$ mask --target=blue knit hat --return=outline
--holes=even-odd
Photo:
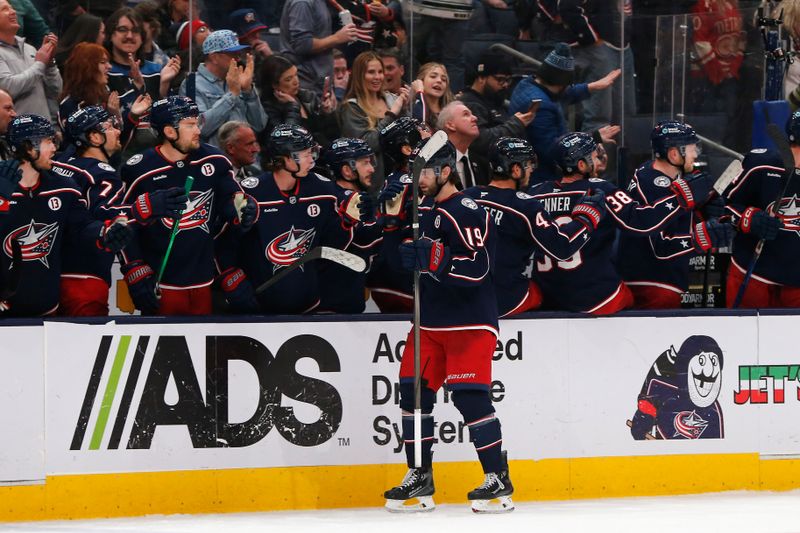
[[[564,86],[569,85],[573,82],[575,62],[571,52],[571,48],[565,43],[557,43],[555,47],[546,57],[543,63],[537,72],[537,76],[547,84]]]

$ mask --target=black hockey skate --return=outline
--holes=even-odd
[[[400,485],[384,492],[386,500],[385,507],[389,512],[422,512],[431,511],[436,507],[432,497],[435,491],[432,474],[432,469],[428,467],[409,469]],[[409,501],[416,499],[417,503],[408,503]]]
[[[503,451],[503,463],[502,470],[497,473],[486,473],[483,484],[468,493],[468,498],[472,503],[472,510],[477,513],[500,513],[514,511],[514,506],[511,496],[514,490],[509,476],[506,455]]]

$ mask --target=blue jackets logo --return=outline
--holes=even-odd
[[[5,239],[3,245],[3,249],[6,255],[10,258],[12,257],[12,251],[11,244],[12,240],[19,240],[21,247],[23,261],[40,261],[44,266],[49,268],[48,257],[54,246],[58,231],[58,223],[47,224],[37,223],[32,219],[29,225],[20,227],[10,232]]]
[[[316,235],[316,229],[312,228],[307,230],[301,229],[296,229],[293,225],[289,230],[275,237],[269,244],[266,249],[266,257],[274,266],[274,270],[290,265],[309,251]]]
[[[207,233],[211,233],[208,226],[213,202],[213,189],[201,192],[191,191],[189,200],[179,222],[179,231],[184,231],[193,229],[198,227]],[[172,218],[162,218],[161,221],[164,226],[171,229],[174,222]]]

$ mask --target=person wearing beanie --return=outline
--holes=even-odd
[[[506,99],[511,95],[509,89],[512,79],[512,60],[508,55],[487,50],[481,54],[477,63],[467,75],[473,78],[471,85],[462,92],[459,98],[478,120],[479,135],[470,146],[470,159],[481,169],[487,168],[489,149],[501,137],[525,138],[525,129],[535,117],[535,111],[520,111],[511,116],[508,112]]]
[[[601,79],[588,83],[573,84],[575,63],[570,46],[564,43],[557,43],[555,47],[546,57],[535,76],[523,79],[514,89],[509,106],[509,113],[524,113],[531,109],[532,104],[536,99],[541,101],[534,118],[526,127],[526,137],[534,147],[539,163],[531,178],[531,185],[558,179],[561,173],[550,153],[550,148],[555,140],[568,131],[562,104],[573,105],[589,98],[591,93],[606,90],[619,75],[619,71],[613,71]],[[610,143],[619,131],[619,126],[608,125],[591,132],[597,143]]]
[[[189,50],[190,42],[190,38],[193,40],[192,44],[198,47],[202,47],[203,43],[210,34],[209,26],[204,21],[196,19],[190,22],[186,21],[180,24],[176,33],[176,39],[179,51]]]

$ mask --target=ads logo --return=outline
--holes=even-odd
[[[677,351],[672,346],[657,358],[646,377],[637,400],[637,410],[627,423],[635,440],[724,438],[724,427],[722,410],[718,400],[722,383],[723,354],[717,342],[709,336],[694,335],[687,338]]]
[[[186,426],[194,448],[245,447],[255,444],[267,436],[273,428],[287,441],[298,446],[317,446],[331,439],[340,426],[343,410],[341,396],[330,383],[297,373],[296,366],[301,359],[312,358],[322,372],[341,372],[340,361],[334,348],[324,338],[308,334],[293,337],[284,342],[275,355],[258,340],[243,336],[206,336],[205,341],[205,395],[200,389],[201,376],[197,375],[185,336],[103,336],[97,354],[76,425],[70,450],[120,449],[149,449],[157,426]],[[243,422],[229,423],[229,387],[234,390],[242,383],[230,383],[228,370],[230,361],[244,362],[254,369],[258,383],[258,402],[250,418]],[[297,419],[292,407],[280,405],[283,396],[291,400],[315,406],[321,412],[315,422],[302,422]],[[145,356],[152,341],[156,347],[148,365]]]

